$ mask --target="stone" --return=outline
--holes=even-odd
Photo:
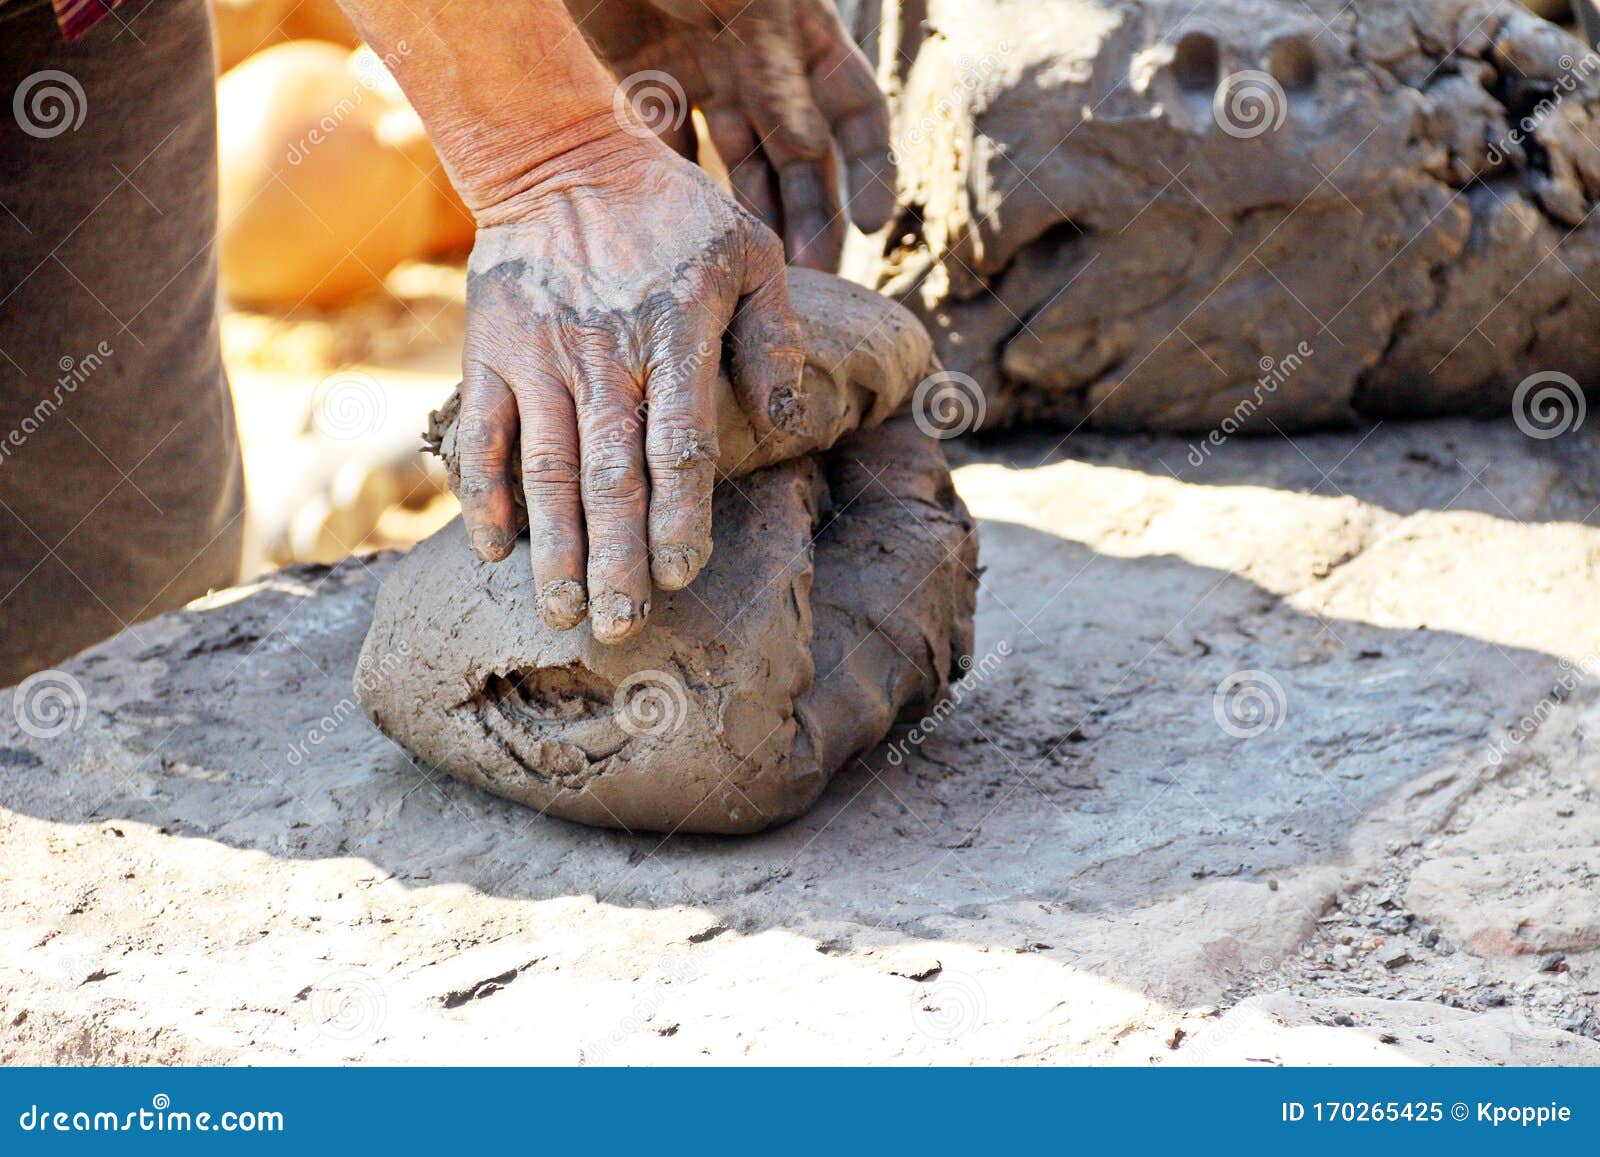
[[[1600,1044],[1550,1026],[1524,1023],[1510,1011],[1478,1012],[1447,1009],[1431,1002],[1353,997],[1304,999],[1281,993],[1250,997],[1215,1021],[1200,1025],[1182,1048],[1157,1062],[1181,1066],[1263,1064],[1298,1066],[1350,1065],[1355,1066],[1505,1064],[1538,1065],[1590,1065],[1600,1062]]]
[[[1600,907],[1594,900],[1600,892],[1600,847],[1444,857],[1423,863],[1413,877],[1407,897],[1412,907],[1442,929],[1461,947],[1479,956],[1501,956],[1525,953],[1584,952],[1600,949]]]
[[[1396,944],[1387,944],[1377,952],[1376,959],[1383,967],[1391,971],[1411,962],[1413,958],[1407,946]]]
[[[686,591],[659,594],[642,634],[621,645],[600,644],[587,629],[556,631],[540,617],[525,537],[502,563],[485,564],[471,552],[460,520],[411,550],[384,585],[360,659],[357,691],[362,708],[380,729],[434,768],[549,814],[602,826],[665,832],[749,833],[796,817],[810,806],[845,762],[877,745],[896,722],[947,712],[949,683],[969,665],[978,550],[974,526],[954,492],[940,447],[907,417],[850,436],[819,462],[806,457],[719,486],[713,516],[715,550],[702,576]]]
[[[1600,227],[1591,216],[1600,190],[1600,61],[1566,31],[1501,0],[1214,0],[881,0],[880,73],[892,96],[904,211],[885,231],[851,253],[850,275],[899,297],[927,322],[946,369],[966,375],[989,426],[1045,419],[1075,427],[1271,433],[1379,417],[1508,412],[1520,382],[1542,373],[1518,411],[1537,424],[1573,421],[1578,385],[1600,374],[1600,301],[1587,288],[1600,272]]]

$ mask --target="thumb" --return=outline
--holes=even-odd
[[[747,217],[744,266],[739,298],[728,327],[731,352],[732,383],[736,397],[759,434],[796,427],[802,416],[803,403],[798,389],[804,361],[803,332],[790,300],[782,242],[770,230]]]

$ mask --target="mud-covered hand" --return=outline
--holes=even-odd
[[[478,555],[493,562],[509,554],[515,535],[511,449],[517,443],[542,615],[553,628],[570,629],[588,614],[598,640],[620,642],[643,626],[653,585],[669,591],[687,587],[711,555],[711,493],[717,459],[716,380],[726,334],[734,392],[758,428],[769,428],[789,411],[803,356],[777,238],[724,194],[706,175],[653,139],[601,143],[594,156],[575,155],[546,183],[528,190],[481,227],[470,261],[460,440],[463,513]]]
[[[588,615],[598,640],[620,642],[644,626],[653,586],[677,590],[690,584],[710,555],[719,362],[727,360],[736,397],[759,430],[790,415],[802,367],[801,332],[789,302],[782,246],[777,237],[639,121],[605,66],[587,48],[560,0],[478,5],[449,0],[340,0],[409,96],[479,227],[469,266],[459,454],[463,514],[476,553],[489,562],[506,558],[515,539],[512,447],[517,445],[530,527],[532,563],[543,616],[555,628],[571,628]]]
[[[895,173],[890,151],[888,107],[868,62],[844,27],[831,0],[570,0],[581,26],[619,77],[624,92],[658,115],[648,118],[666,142],[690,156],[694,141],[682,109],[671,107],[679,93],[662,92],[651,74],[664,72],[674,80],[686,102],[700,108],[741,203],[784,237],[789,258],[796,265],[831,270],[837,266],[845,225],[839,202],[835,145],[846,166],[850,219],[866,232],[885,225],[895,208]]]

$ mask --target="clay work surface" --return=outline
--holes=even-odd
[[[972,667],[958,709],[851,762],[800,820],[752,838],[632,836],[548,819],[413,763],[363,719],[351,690],[377,587],[393,558],[295,571],[147,624],[71,662],[79,707],[17,727],[13,695],[0,700],[0,1058],[7,1062],[316,1060],[625,1062],[1122,1060],[1137,1063],[1404,1061],[1597,1063],[1596,847],[1600,847],[1600,698],[1583,668],[1600,646],[1593,572],[1600,534],[1582,523],[1596,504],[1588,431],[1537,444],[1510,426],[1446,422],[1290,441],[1230,442],[1192,470],[1181,441],[1073,439],[1068,458],[1014,442],[956,470],[956,486],[981,523],[985,560]]]

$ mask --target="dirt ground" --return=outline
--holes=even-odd
[[[1195,464],[1184,440],[1035,435],[956,445],[958,488],[981,522],[984,567],[976,661],[959,709],[915,743],[904,734],[843,772],[810,816],[755,838],[629,836],[552,821],[416,767],[356,711],[350,681],[374,593],[393,555],[289,570],[127,632],[66,665],[65,711],[18,725],[29,704],[0,696],[0,1059],[7,1063],[372,1061],[450,1063],[1600,1063],[1600,773],[1592,738],[1600,729],[1600,630],[1597,442],[1589,428],[1539,442],[1507,422],[1392,425],[1317,437],[1226,442]]]

